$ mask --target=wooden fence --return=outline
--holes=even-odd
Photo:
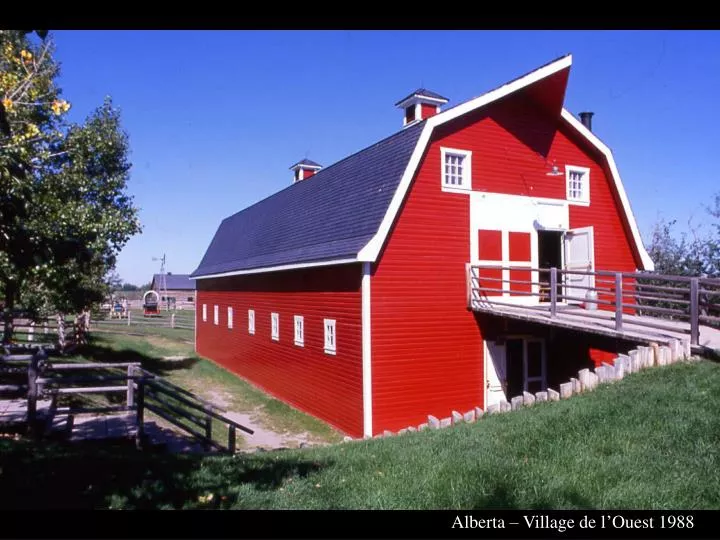
[[[145,410],[150,411],[209,447],[232,453],[236,451],[237,430],[252,435],[253,431],[230,418],[225,411],[182,388],[142,368],[139,363],[70,363],[50,362],[44,349],[40,348],[32,354],[1,356],[0,363],[5,366],[25,367],[27,371],[27,385],[0,385],[0,390],[27,391],[27,423],[29,431],[37,436],[47,433],[57,415],[67,415],[67,432],[71,433],[75,416],[88,413],[101,414],[124,412],[134,412],[136,416],[136,442],[141,447],[146,443],[145,422]],[[60,400],[63,396],[122,395],[123,399],[119,403],[94,406],[75,405],[61,406]],[[223,425],[226,430],[227,438],[225,443],[219,442],[213,433],[213,424]],[[50,407],[41,418],[38,414],[37,403],[42,399],[50,399]]]
[[[496,265],[467,265],[466,270],[468,306],[472,309],[485,304],[503,306],[521,306],[528,309],[549,310],[550,317],[556,317],[560,307],[577,303],[585,308],[584,317],[607,318],[592,312],[598,309],[614,312],[615,330],[621,333],[626,315],[646,316],[647,320],[632,318],[632,324],[663,329],[662,323],[651,319],[667,319],[687,322],[692,346],[698,344],[700,324],[720,327],[720,279],[663,275],[648,273],[636,273],[601,271],[588,272],[553,268],[538,268]],[[537,298],[535,302],[518,303],[517,298]],[[529,275],[531,279],[519,279],[518,275]]]

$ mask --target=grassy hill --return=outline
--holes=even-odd
[[[136,452],[130,447],[72,447],[55,445],[40,447],[22,441],[0,440],[0,503],[5,508],[30,507],[163,508],[352,508],[395,509],[546,508],[624,508],[675,509],[720,508],[720,365],[705,361],[651,369],[570,400],[544,404],[522,411],[490,417],[475,424],[379,440],[345,443],[329,447],[221,457],[179,456]]]

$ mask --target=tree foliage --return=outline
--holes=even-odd
[[[703,231],[700,227],[690,227],[690,232],[678,235],[674,233],[674,228],[677,224],[676,220],[660,220],[655,226],[652,233],[648,248],[649,255],[655,264],[655,272],[662,274],[694,276],[720,277],[720,192],[714,198],[713,205],[706,207],[706,212],[710,217],[712,221],[708,230]]]
[[[63,98],[56,82],[60,70],[53,57],[53,44],[50,36],[39,42],[32,40],[26,31],[0,31],[0,114],[3,118],[0,134],[0,296],[5,299],[6,313],[18,306],[35,313],[45,310],[79,311],[102,299],[108,293],[108,284],[104,278],[115,265],[117,255],[130,237],[141,231],[136,209],[126,189],[130,169],[128,138],[121,125],[120,114],[108,97],[82,124],[70,123],[65,116],[71,104]]]

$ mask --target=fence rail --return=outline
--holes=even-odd
[[[135,412],[137,425],[136,438],[138,446],[143,447],[145,440],[145,410],[150,411],[206,445],[228,452],[235,453],[237,445],[237,430],[252,435],[254,431],[230,418],[224,410],[186,390],[142,368],[140,363],[70,363],[50,362],[44,349],[39,347],[33,355],[6,355],[2,357],[3,364],[10,363],[16,366],[27,366],[27,386],[14,388],[27,391],[27,424],[31,433],[39,435],[47,431],[55,414],[65,414],[68,418],[68,428],[71,432],[75,415],[86,413]],[[62,396],[104,394],[125,393],[124,403],[105,406],[73,406],[59,407],[58,402]],[[37,403],[39,399],[49,397],[51,401],[48,417],[39,422],[37,412]],[[227,431],[226,445],[213,438],[213,423],[221,423]],[[122,384],[107,384],[115,382]]]
[[[640,273],[601,271],[589,271],[498,265],[476,265],[466,264],[466,270],[468,307],[475,308],[485,304],[503,306],[510,306],[549,311],[551,318],[557,317],[559,308],[572,304],[583,305],[586,317],[600,316],[591,312],[597,310],[614,312],[615,331],[621,332],[628,315],[648,316],[649,320],[632,319],[632,324],[666,330],[669,326],[661,324],[663,319],[687,321],[691,345],[698,345],[700,324],[716,326],[720,323],[720,279]],[[518,298],[528,299],[536,297],[537,303],[533,305],[518,302]],[[529,279],[520,279],[517,274],[529,275]]]

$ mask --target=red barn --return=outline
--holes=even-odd
[[[522,304],[539,302],[537,268],[555,267],[594,270],[636,271],[652,269],[610,150],[591,133],[588,113],[582,123],[562,107],[572,58],[568,55],[465,103],[440,111],[448,99],[421,88],[396,104],[403,110],[401,131],[326,168],[305,159],[294,166],[294,182],[287,188],[223,220],[193,277],[197,280],[196,352],[213,360],[284,401],[323,420],[353,436],[368,436],[421,423],[431,414],[438,417],[507,399],[525,390],[538,391],[564,381],[571,374],[629,346],[620,340],[495,316],[468,308],[468,264],[496,263],[513,269],[484,269],[477,279],[504,280],[498,296]],[[568,291],[594,278],[579,276],[577,283],[564,283]]]

